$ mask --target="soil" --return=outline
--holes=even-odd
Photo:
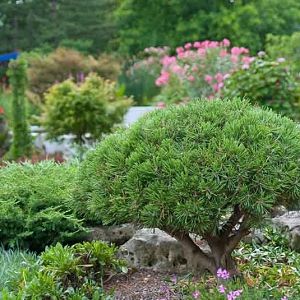
[[[168,288],[170,280],[172,274],[160,273],[149,270],[133,270],[128,272],[128,274],[117,275],[110,279],[105,285],[105,290],[108,291],[114,289],[115,300],[169,300],[182,299],[179,294],[177,294]]]

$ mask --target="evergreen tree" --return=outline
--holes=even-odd
[[[31,154],[32,147],[32,143],[28,125],[27,121],[25,93],[27,80],[26,73],[26,61],[22,59],[19,59],[11,62],[10,61],[8,73],[13,93],[12,110],[12,120],[13,140],[9,155],[9,158],[14,159],[25,157]]]

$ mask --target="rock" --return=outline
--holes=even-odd
[[[262,231],[259,229],[253,229],[251,233],[243,238],[242,241],[246,243],[251,244],[253,242],[257,244],[263,244],[267,242],[267,240],[264,235]]]
[[[135,234],[130,240],[120,247],[119,255],[127,261],[130,267],[145,268],[150,268],[155,271],[168,272],[181,272],[185,270],[187,262],[184,255],[184,251],[182,246],[176,239],[159,229],[140,229]]]
[[[109,226],[101,226],[89,228],[90,232],[87,238],[88,241],[96,240],[100,240],[110,242],[115,244],[115,245],[119,246],[125,243],[133,237],[136,231],[136,227],[132,224],[121,224],[123,225]]]
[[[271,216],[272,218],[277,217],[283,215],[289,211],[283,206],[281,205],[277,206],[276,206],[272,209],[271,214]]]
[[[290,211],[280,216],[273,218],[272,219],[272,224],[281,229],[285,229],[287,233],[289,238],[290,243],[290,247],[294,250],[298,252],[300,252],[300,211]]]

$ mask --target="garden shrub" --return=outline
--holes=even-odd
[[[106,79],[116,80],[120,71],[120,65],[117,59],[111,55],[103,54],[96,58],[90,56],[86,56],[75,50],[63,48],[58,48],[53,52],[46,56],[42,55],[27,55],[29,63],[28,75],[29,81],[29,89],[32,94],[32,97],[37,96],[36,101],[43,101],[43,95],[54,83],[62,82],[71,77],[73,77],[76,81],[81,82],[88,73],[93,72]]]
[[[11,107],[12,127],[13,135],[13,139],[8,158],[12,159],[16,159],[30,155],[32,151],[32,141],[29,129],[29,125],[27,120],[26,103],[26,98],[25,93],[27,82],[27,77],[26,73],[27,65],[25,59],[18,59],[9,63],[9,71],[8,69],[9,80],[12,87],[13,95]]]
[[[44,109],[45,112],[43,117],[42,122],[50,138],[55,138],[64,134],[74,134],[77,142],[83,143],[85,133],[89,133],[93,139],[100,138],[102,134],[110,132],[114,124],[122,121],[124,114],[131,103],[131,99],[124,96],[118,92],[114,83],[103,79],[95,74],[90,74],[81,85],[77,85],[70,80],[64,82],[53,86],[45,96],[46,101]]]
[[[74,214],[72,195],[73,190],[78,167],[77,163],[69,164],[57,164],[51,161],[44,161],[34,165],[27,163],[20,164],[12,163],[5,167],[0,169],[0,184],[1,188],[0,195],[0,243],[7,247],[19,246],[23,248],[28,248],[34,250],[42,250],[45,246],[58,242],[64,243],[82,238],[85,231],[81,221]]]
[[[285,58],[292,70],[297,72],[299,77],[300,67],[300,31],[296,31],[291,35],[278,35],[268,34],[266,40],[266,51],[269,56],[274,60],[281,58]]]
[[[42,253],[36,266],[30,266],[20,269],[18,273],[19,277],[9,284],[12,288],[4,290],[0,294],[12,297],[17,295],[21,297],[20,299],[79,299],[113,299],[103,291],[103,281],[112,275],[121,272],[128,272],[124,262],[116,258],[116,248],[108,245],[100,241],[94,241],[70,246],[63,246],[59,243],[54,246],[48,248]],[[7,298],[11,300],[16,298]]]
[[[234,47],[230,48],[230,41],[225,38],[222,42],[212,41],[207,41],[188,43],[183,46],[176,49],[177,54],[173,56],[164,56],[161,61],[162,65],[160,76],[156,79],[155,83],[162,88],[159,96],[157,96],[157,101],[162,101],[169,104],[174,103],[186,102],[198,98],[205,97],[212,98],[220,95],[226,79],[232,72],[242,67],[247,68],[253,60],[249,55],[249,50],[242,47]]]
[[[161,61],[163,57],[169,55],[169,48],[167,47],[160,48],[158,47],[145,48],[142,54],[137,57],[133,58],[130,62],[127,62],[127,66],[125,66],[122,74],[119,81],[126,85],[126,94],[130,96],[132,95],[137,105],[146,105],[152,102],[154,97],[160,92],[160,88],[155,84],[155,79],[159,76],[161,68]]]
[[[299,172],[300,144],[299,129],[294,122],[271,111],[252,106],[249,102],[238,99],[210,100],[193,101],[187,105],[173,106],[169,108],[152,112],[129,128],[110,135],[88,154],[80,169],[79,175],[78,198],[81,202],[80,206],[100,219],[106,224],[133,222],[148,227],[157,227],[173,235],[183,244],[187,251],[187,266],[196,271],[207,269],[213,273],[220,267],[228,269],[231,273],[235,272],[236,266],[231,254],[243,236],[247,235],[251,227],[261,222],[275,205],[283,204],[288,207],[299,204],[300,188]],[[210,256],[201,251],[190,237],[189,233],[197,234],[207,241],[211,249]]]
[[[300,86],[291,71],[283,61],[270,61],[262,57],[263,58],[256,58],[254,62],[246,69],[242,69],[235,72],[225,81],[223,92],[224,97],[245,97],[249,99],[254,103],[272,108],[276,111],[292,118],[292,119],[299,120],[300,116]]]

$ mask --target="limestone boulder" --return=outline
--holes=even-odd
[[[300,211],[290,211],[280,216],[273,218],[272,219],[272,224],[277,227],[284,230],[288,236],[289,240],[290,246],[294,251],[300,252]]]

